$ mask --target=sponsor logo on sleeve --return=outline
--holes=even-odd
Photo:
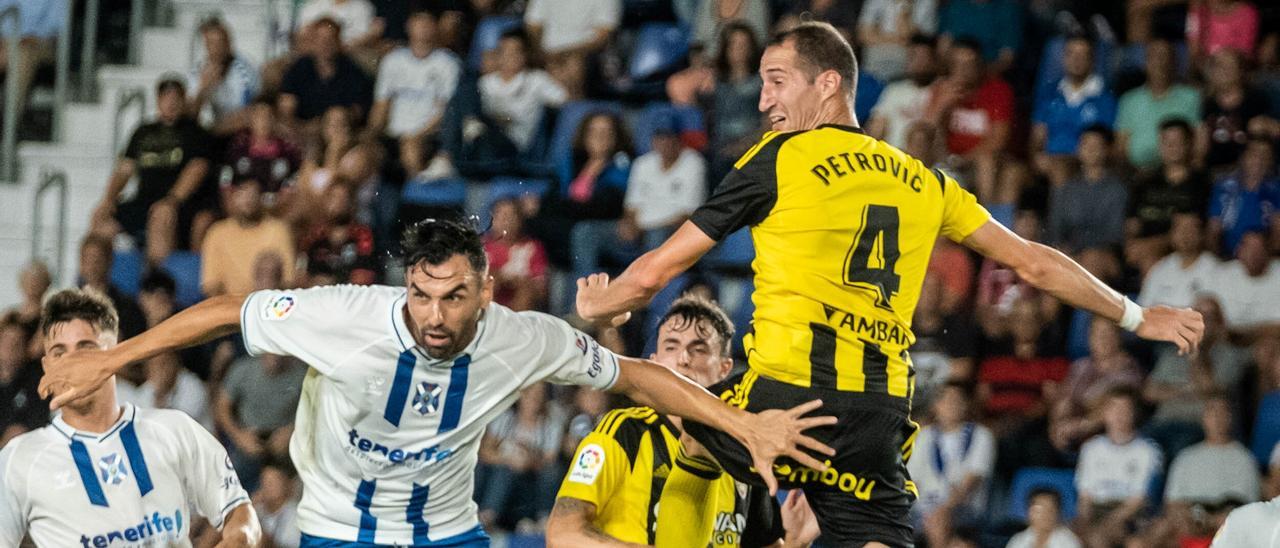
[[[271,321],[279,321],[287,319],[293,312],[296,308],[296,300],[294,296],[290,294],[281,294],[274,297],[268,301],[262,311],[263,319]]]
[[[569,477],[569,481],[589,485],[593,485],[602,470],[605,459],[605,454],[602,446],[592,443],[583,447],[578,456]]]

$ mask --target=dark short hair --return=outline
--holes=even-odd
[[[47,337],[54,326],[76,320],[83,320],[101,333],[110,333],[118,336],[118,314],[112,302],[100,292],[80,289],[65,289],[52,295],[45,301],[41,315],[40,331],[43,336]]]
[[[446,219],[425,219],[410,226],[405,230],[401,243],[406,266],[412,268],[424,262],[430,265],[440,265],[459,254],[465,256],[475,272],[482,275],[487,271],[488,263],[481,235],[472,225],[462,220]]]
[[[158,97],[170,91],[175,91],[185,96],[186,90],[186,86],[182,79],[176,75],[172,74],[166,74],[158,81],[156,88],[156,95]]]
[[[523,49],[528,53],[531,48],[531,44],[529,36],[522,27],[514,27],[503,32],[500,36],[499,41],[511,39],[519,41]]]
[[[1057,506],[1061,509],[1062,500],[1061,499],[1061,494],[1057,490],[1045,487],[1037,487],[1031,491],[1027,499],[1028,505],[1037,498],[1043,496],[1047,496],[1052,498]]]
[[[1114,142],[1114,132],[1107,126],[1103,124],[1094,124],[1084,129],[1081,133],[1082,138],[1086,135],[1091,134],[1095,134],[1103,138],[1105,142],[1109,145]]]
[[[916,33],[911,36],[909,44],[912,46],[925,46],[932,50],[936,49],[937,43],[936,37],[931,35],[920,33]]]
[[[951,45],[951,49],[967,49],[977,54],[980,60],[986,60],[983,57],[983,44],[975,38],[971,36],[961,36],[954,39]]]
[[[1128,400],[1136,412],[1140,411],[1141,399],[1139,394],[1134,388],[1127,386],[1117,386],[1107,391],[1106,396],[1107,400],[1116,399],[1123,399]]]
[[[258,94],[251,100],[250,105],[251,107],[260,106],[264,106],[270,108],[274,114],[274,110],[276,106],[276,101],[278,99],[274,96],[269,94]]]
[[[953,389],[957,391],[968,400],[972,400],[974,396],[974,386],[972,382],[958,379],[950,379],[943,384],[942,389]]]
[[[1192,134],[1192,128],[1190,124],[1186,119],[1179,117],[1169,117],[1161,121],[1159,125],[1159,131],[1163,132],[1170,129],[1176,129],[1189,136]]]
[[[790,42],[811,81],[820,73],[832,70],[841,76],[841,86],[847,95],[847,99],[851,105],[855,98],[858,69],[856,57],[849,43],[839,31],[828,22],[805,22],[789,30],[776,34],[768,45],[775,46]]]
[[[702,297],[686,295],[675,300],[658,323],[659,327],[666,324],[670,319],[676,319],[683,325],[690,325],[697,326],[705,322],[721,340],[719,350],[722,356],[726,357],[730,356],[730,346],[734,337],[735,331],[734,325],[724,310],[715,303]]]
[[[146,293],[157,292],[163,292],[171,296],[176,295],[176,283],[173,277],[163,270],[159,269],[151,269],[143,278],[140,283],[139,290]]]

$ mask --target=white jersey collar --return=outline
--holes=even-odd
[[[137,408],[131,403],[124,403],[121,407],[123,411],[119,420],[105,432],[99,433],[80,431],[67,424],[63,418],[62,413],[58,413],[51,422],[52,427],[68,439],[90,439],[100,443],[120,431],[121,428],[135,419]]]

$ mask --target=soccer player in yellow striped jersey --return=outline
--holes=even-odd
[[[1048,247],[1022,239],[997,223],[955,179],[862,132],[852,114],[857,68],[853,51],[840,33],[827,23],[806,23],[775,36],[762,55],[760,72],[763,82],[759,106],[774,129],[742,157],[704,205],[662,246],[640,257],[615,281],[600,273],[579,281],[577,313],[590,321],[619,323],[729,234],[749,226],[756,251],[753,332],[746,337],[749,371],[712,388],[731,404],[753,411],[788,408],[791,402],[822,398],[823,412],[841,417],[837,426],[815,430],[818,439],[837,450],[821,471],[784,459],[773,464],[774,477],[764,476],[765,485],[802,488],[820,523],[824,540],[839,546],[911,546],[913,535],[907,514],[917,492],[906,471],[916,428],[909,415],[914,378],[907,349],[914,340],[910,323],[935,239],[942,235],[1012,268],[1022,279],[1069,304],[1111,320],[1147,339],[1174,342],[1183,353],[1193,351],[1203,336],[1203,320],[1193,310],[1156,307],[1144,309],[1100,282],[1068,257]],[[690,422],[685,429],[703,444],[727,472],[744,481],[752,481],[752,462],[739,445],[712,430]]]
[[[750,487],[695,461],[692,469],[680,456],[678,418],[663,416],[645,406],[610,411],[579,445],[560,490],[547,528],[548,545],[578,548],[632,546],[711,547],[807,546],[813,538],[785,540],[777,504],[764,489]],[[728,352],[734,329],[726,314],[717,305],[700,298],[684,297],[674,302],[659,324],[657,349],[652,359],[706,387],[727,377],[733,364]],[[657,530],[658,509],[674,486],[668,480],[691,488],[685,499],[698,498],[689,511],[694,513],[662,530]],[[796,523],[803,522],[805,508],[798,511],[788,508]],[[706,530],[686,526],[691,523],[706,524]]]

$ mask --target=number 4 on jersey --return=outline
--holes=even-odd
[[[889,300],[899,291],[900,277],[894,270],[899,256],[899,215],[897,206],[871,205],[865,207],[862,214],[862,224],[845,258],[845,283],[849,285],[870,286],[877,294],[876,305],[881,308],[891,309]]]

